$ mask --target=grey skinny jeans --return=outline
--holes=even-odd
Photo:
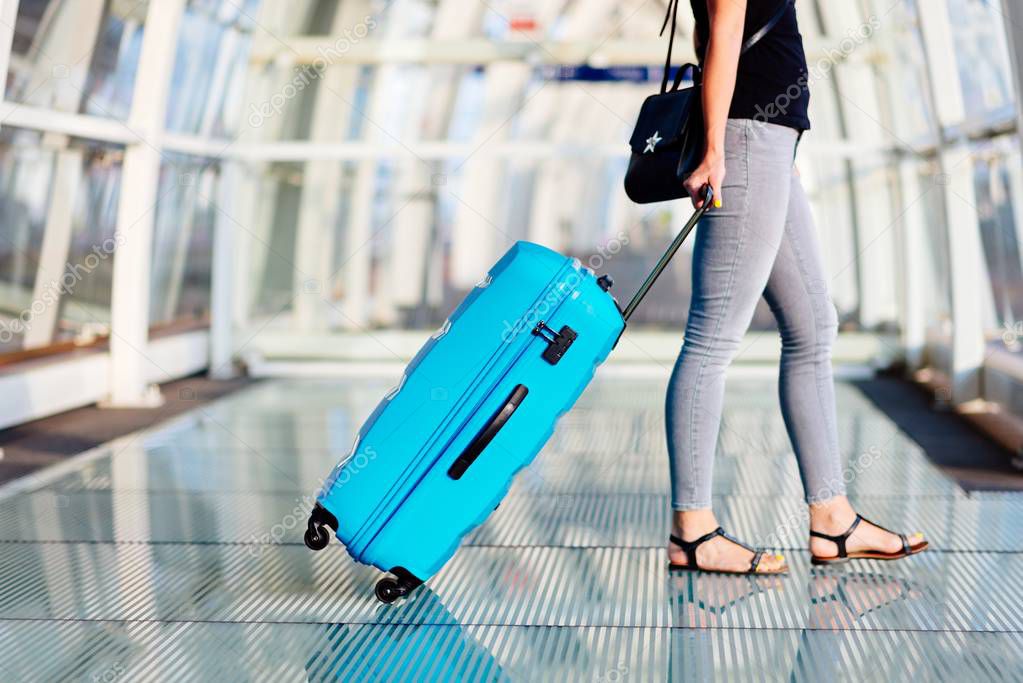
[[[737,353],[761,295],[765,297],[777,321],[781,336],[780,403],[787,431],[795,451],[807,502],[819,502],[845,493],[838,442],[831,351],[837,328],[837,315],[831,299],[809,204],[793,165],[798,133],[791,128],[743,119],[729,119],[725,139],[726,177],[722,188],[723,206],[708,212],[697,230],[692,271],[692,300],[683,346],[668,386],[666,406],[667,433],[672,483],[672,506],[676,511],[711,508],[713,462],[722,413],[726,369]]]

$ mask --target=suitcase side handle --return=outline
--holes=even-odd
[[[710,207],[713,197],[713,190],[709,185],[704,188],[703,205],[694,212],[692,216],[675,238],[626,307],[622,314],[623,318],[627,323],[631,316],[687,237],[699,221]]]
[[[513,390],[501,408],[493,415],[450,467],[447,474],[454,480],[459,480],[487,446],[492,441],[514,413],[528,393],[528,388],[522,384],[518,384]]]

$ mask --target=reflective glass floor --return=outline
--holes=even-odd
[[[663,379],[598,378],[533,465],[521,474],[508,498],[439,574],[402,603],[384,607],[372,597],[377,570],[355,565],[338,542],[318,554],[305,549],[300,537],[318,482],[350,447],[354,432],[390,384],[384,380],[270,381],[219,401],[156,429],[127,437],[17,484],[0,499],[0,680],[432,680],[617,681],[750,679],[785,681],[852,680],[1023,680],[1023,494],[967,494],[932,466],[914,443],[852,386],[839,384],[840,424],[849,490],[864,514],[899,529],[926,531],[933,550],[898,563],[869,562],[822,570],[809,566],[798,474],[782,424],[772,381],[731,379],[715,474],[716,507],[724,527],[748,541],[784,550],[794,571],[782,579],[667,574],[663,547],[668,527],[667,467],[662,415]]]

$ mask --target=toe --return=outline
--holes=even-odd
[[[785,568],[785,560],[783,555],[777,554],[765,554],[762,557],[756,569],[759,572],[774,572]]]

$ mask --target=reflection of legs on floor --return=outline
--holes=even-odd
[[[833,574],[820,569],[812,569],[809,577],[808,590],[810,605],[807,626],[811,628],[837,630],[856,628],[857,622],[866,616],[907,601],[918,599],[922,596],[906,579],[868,572]]]
[[[863,675],[862,680],[891,680],[889,671],[884,671],[882,662],[871,660],[869,653],[858,651],[851,661],[843,657],[843,651],[852,646],[848,632],[863,633],[869,626],[859,623],[869,615],[882,615],[920,597],[921,593],[913,588],[910,582],[901,578],[866,572],[833,574],[833,570],[812,568],[808,578],[807,593],[809,598],[806,624],[799,637],[798,648],[793,661],[791,680],[855,680]],[[905,669],[900,667],[900,675],[905,676]],[[807,672],[814,672],[808,677]]]
[[[781,577],[747,575],[737,576],[689,573],[669,574],[669,594],[671,598],[673,622],[674,627],[705,628],[719,625],[722,617],[730,610],[768,591],[782,588]]]

